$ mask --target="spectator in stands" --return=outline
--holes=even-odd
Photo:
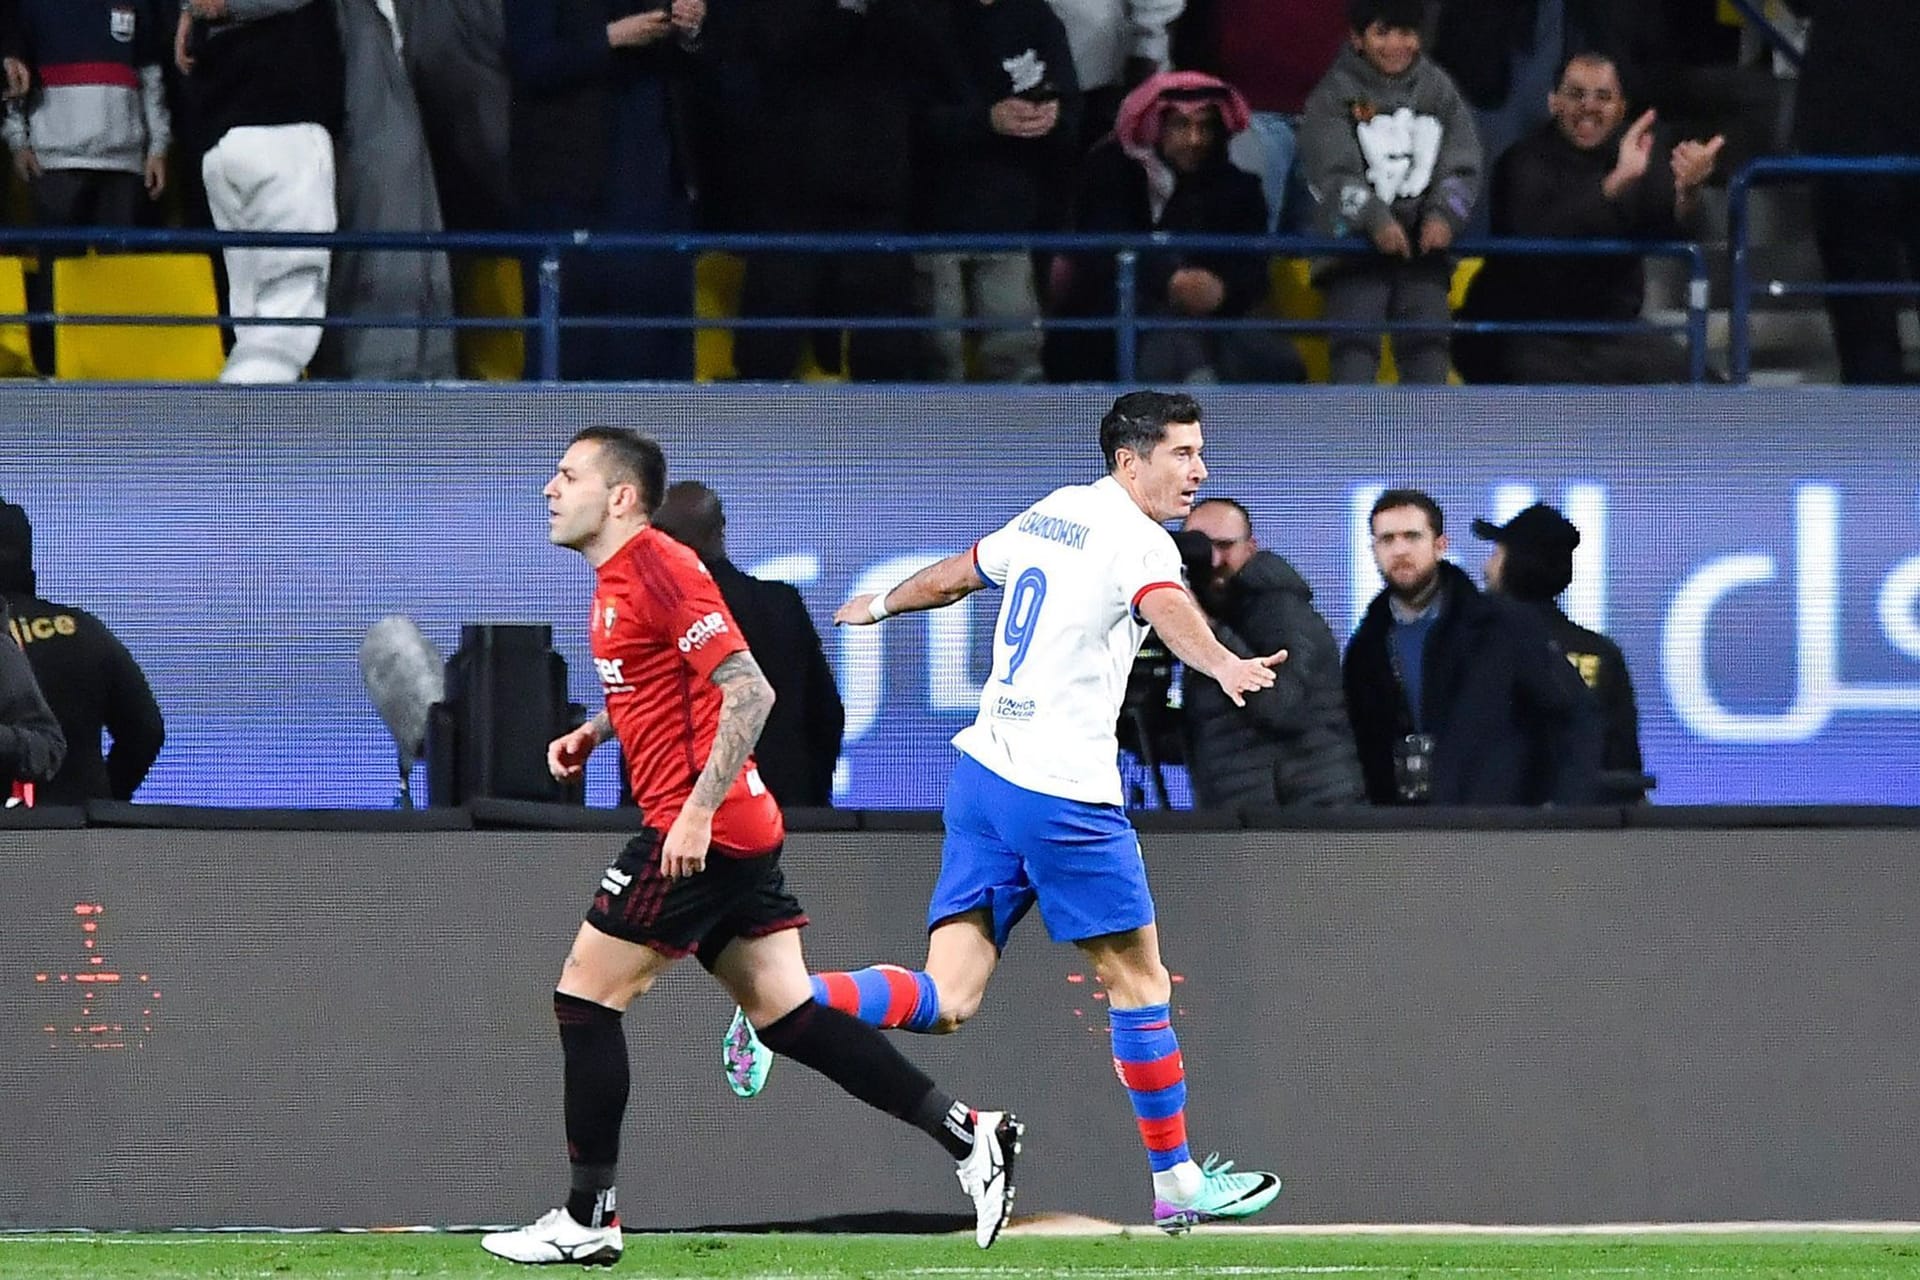
[[[171,121],[164,95],[162,65],[169,48],[176,10],[155,0],[17,0],[16,37],[22,67],[33,79],[28,94],[9,103],[2,128],[18,178],[27,185],[36,223],[43,226],[131,226],[142,222],[144,208],[166,190]]]
[[[11,615],[12,637],[25,651],[40,690],[57,721],[65,743],[64,760],[51,775],[43,776],[35,799],[42,804],[79,805],[90,799],[130,800],[157,758],[165,737],[163,717],[139,664],[103,622],[84,610],[38,598],[33,563],[31,522],[22,507],[0,500],[0,602]],[[112,750],[102,757],[102,730],[112,736]]]
[[[1812,20],[1796,101],[1795,143],[1804,154],[1841,156],[1920,155],[1920,6],[1909,0],[1788,0],[1792,7]],[[1920,281],[1920,180],[1909,178],[1821,178],[1814,186],[1814,232],[1827,279],[1836,285]],[[1900,313],[1913,305],[1912,298],[1829,295],[1826,300],[1844,381],[1851,384],[1890,384],[1908,382],[1898,324]]]
[[[506,61],[503,0],[399,0],[397,7],[407,37],[401,51],[420,108],[443,221],[448,230],[504,230],[512,227],[514,199],[509,178],[509,114],[512,92]]]
[[[1549,101],[1553,119],[1509,150],[1496,165],[1490,198],[1496,235],[1557,238],[1661,239],[1686,238],[1700,188],[1712,174],[1724,137],[1662,145],[1654,138],[1655,113],[1648,109],[1628,126],[1626,97],[1616,63],[1590,51],[1570,58]],[[1687,352],[1672,336],[1655,333],[1462,333],[1454,341],[1456,364],[1469,382],[1626,384],[1688,381],[1691,376]],[[1644,269],[1640,257],[1494,255],[1474,278],[1461,318],[1500,321],[1538,320],[1629,321],[1640,317],[1644,301]]]
[[[1076,231],[1092,233],[1261,234],[1267,218],[1258,179],[1228,163],[1227,140],[1247,127],[1247,104],[1231,86],[1201,73],[1179,72],[1154,76],[1127,95],[1113,136],[1098,146],[1084,165],[1072,223]],[[1268,330],[1150,329],[1139,336],[1138,376],[1147,382],[1297,382],[1305,378],[1298,354],[1287,339]],[[1204,319],[1245,317],[1267,294],[1266,255],[1174,250],[1143,255],[1138,268],[1138,309],[1143,316]],[[1116,307],[1113,255],[1087,254],[1056,259],[1049,297],[1055,314],[1111,317]],[[1058,381],[1111,381],[1115,375],[1114,335],[1107,331],[1057,330],[1047,336],[1048,375]]]
[[[7,808],[21,802],[36,803],[33,788],[55,776],[61,765],[67,748],[60,726],[39,689],[25,654],[13,638],[14,628],[4,597],[0,597],[0,658],[0,779]]]
[[[1445,324],[1453,261],[1447,252],[1471,213],[1480,186],[1480,153],[1470,113],[1446,72],[1421,55],[1421,0],[1351,0],[1349,45],[1309,98],[1301,123],[1301,156],[1316,203],[1316,229],[1336,237],[1365,236],[1377,252],[1333,258],[1314,273],[1326,299],[1326,317],[1333,322],[1396,321]],[[1439,331],[1395,333],[1394,352],[1402,383],[1445,383],[1449,372],[1447,335]],[[1329,334],[1333,383],[1373,383],[1381,351],[1378,333],[1351,330]]]
[[[1079,132],[1080,96],[1064,28],[1044,0],[919,0],[925,8],[912,81],[919,138],[916,160],[916,228],[928,233],[1019,234],[1041,229],[1052,175],[1075,158]],[[1031,256],[1022,252],[921,254],[917,265],[925,312],[940,321],[983,319],[1027,326],[979,330],[973,367],[983,381],[1030,382],[1040,379],[1039,308]],[[968,368],[964,331],[943,327],[932,334],[937,376],[952,382],[966,379]]]
[[[1258,545],[1245,507],[1231,499],[1214,497],[1196,506],[1184,522],[1182,539],[1201,537],[1209,554],[1189,567],[1196,595],[1222,644],[1244,658],[1286,650],[1287,660],[1274,668],[1275,685],[1246,695],[1244,706],[1235,706],[1212,680],[1184,674],[1183,698],[1188,767],[1199,808],[1238,808],[1251,805],[1324,806],[1363,803],[1363,785],[1343,693],[1340,649],[1324,619],[1312,605],[1312,590],[1288,561]]]
[[[1375,561],[1386,581],[1348,645],[1344,663],[1345,691],[1368,798],[1376,804],[1417,803],[1468,805],[1586,803],[1597,798],[1601,721],[1593,697],[1551,641],[1537,612],[1478,591],[1466,573],[1442,559],[1447,548],[1442,510],[1420,490],[1389,489],[1373,504],[1371,528]]]
[[[5,49],[8,81],[23,87],[22,95],[9,97],[0,129],[11,152],[14,175],[27,191],[35,224],[42,227],[135,226],[147,222],[153,204],[166,189],[172,128],[162,79],[173,30],[176,9],[160,0],[79,0],[11,0],[0,8],[0,49]],[[52,310],[52,271],[44,266],[25,277],[30,310]],[[53,368],[52,330],[37,324],[30,332],[35,365],[43,370]],[[45,254],[43,259],[77,254],[80,246],[68,246]]]
[[[1259,177],[1269,214],[1269,230],[1303,230],[1313,207],[1297,163],[1299,120],[1310,92],[1326,74],[1350,36],[1346,0],[1199,0],[1188,4],[1176,41],[1176,65],[1211,72],[1240,90],[1251,106],[1250,127],[1230,140],[1230,156],[1236,164]]]
[[[675,0],[663,7],[627,0],[511,0],[505,6],[508,63],[512,76],[511,167],[523,225],[534,229],[664,233],[684,231],[692,226],[692,201],[684,155],[676,142],[671,98],[674,75],[700,47],[706,0]],[[692,316],[692,264],[685,255],[594,252],[564,257],[561,296],[564,316]],[[584,380],[686,378],[692,373],[692,338],[687,328],[570,330],[560,342],[560,370],[563,378]],[[536,262],[528,262],[527,298],[537,298]]]
[[[685,481],[670,485],[652,521],[656,527],[697,552],[775,691],[775,703],[753,753],[763,781],[783,808],[831,806],[833,778],[844,731],[844,709],[818,633],[798,591],[787,583],[755,578],[741,571],[726,557],[724,512],[719,497],[702,483]]]
[[[1559,607],[1558,598],[1573,580],[1572,556],[1581,539],[1580,532],[1560,511],[1546,504],[1533,504],[1501,526],[1479,518],[1472,522],[1473,533],[1494,544],[1483,570],[1487,588],[1538,612],[1555,647],[1563,653],[1597,700],[1602,716],[1603,737],[1600,764],[1610,794],[1640,799],[1643,764],[1639,740],[1637,709],[1631,678],[1621,650],[1612,640],[1573,622]]]
[[[0,0],[0,101],[10,102],[25,97],[32,89],[32,74],[26,63],[26,52],[20,18],[21,0]]]
[[[402,53],[409,35],[390,0],[334,0],[344,54],[346,107],[338,154],[339,227],[346,232],[438,232],[444,229],[421,113]],[[453,293],[448,259],[444,252],[343,250],[334,257],[329,303],[334,314],[389,318],[408,316],[444,319],[453,315]],[[457,373],[454,332],[449,328],[341,327],[330,331],[319,360],[326,372],[355,380],[423,381],[452,379]]]
[[[750,127],[737,132],[735,161],[745,224],[753,231],[808,233],[898,233],[908,229],[911,212],[913,129],[905,76],[915,30],[906,9],[922,0],[747,0],[737,12],[744,60],[755,96]],[[739,310],[746,317],[855,316],[900,318],[914,313],[913,261],[902,255],[767,252],[748,257]],[[925,376],[925,336],[916,330],[856,329],[847,337],[848,373],[856,380],[909,381]],[[735,367],[742,378],[775,380],[793,377],[805,334],[796,329],[741,329],[734,338]],[[833,371],[841,366],[840,331],[827,326],[812,342],[817,365]]]
[[[255,232],[333,232],[337,225],[333,132],[339,129],[343,108],[343,74],[338,31],[331,0],[188,0],[179,17],[174,54],[195,104],[198,125],[209,145],[202,160],[202,175],[213,222],[220,230]],[[238,248],[225,250],[231,313],[236,317],[323,318],[325,311],[331,255],[323,248]],[[239,323],[221,378],[222,382],[269,383],[298,381],[323,336],[321,326],[251,326]]]
[[[1510,146],[1548,120],[1548,98],[1569,55],[1582,50],[1596,50],[1642,70],[1670,60],[1663,6],[1638,0],[1457,0],[1437,6],[1430,56],[1447,70],[1473,110],[1485,166],[1489,171]],[[1488,219],[1478,209],[1467,234],[1484,235]]]

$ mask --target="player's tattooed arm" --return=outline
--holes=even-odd
[[[596,743],[603,743],[614,737],[614,730],[608,713],[604,709],[588,723],[593,732]]]
[[[742,651],[725,658],[712,672],[711,681],[722,690],[723,700],[713,748],[688,803],[709,811],[716,810],[750,755],[774,703],[774,691],[751,653]]]

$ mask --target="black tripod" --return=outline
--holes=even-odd
[[[1127,808],[1157,807],[1163,810],[1172,809],[1163,767],[1184,762],[1184,746],[1181,734],[1181,709],[1172,701],[1178,664],[1158,638],[1150,632],[1131,669],[1116,729],[1120,750],[1139,759],[1148,776],[1155,805],[1148,805],[1144,788],[1130,784]]]

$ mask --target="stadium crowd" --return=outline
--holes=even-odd
[[[1768,47],[1714,0],[551,0],[3,0],[0,17],[14,209],[41,226],[209,225],[239,231],[540,231],[1030,235],[1049,232],[1294,233],[1357,238],[1366,250],[1310,264],[1329,319],[1352,325],[1333,340],[1332,380],[1372,382],[1380,354],[1367,322],[1419,322],[1395,352],[1401,381],[1487,380],[1657,382],[1686,375],[1676,343],[1657,335],[1605,353],[1548,340],[1451,358],[1442,328],[1466,278],[1451,247],[1462,236],[1703,236],[1700,189],[1782,141]],[[926,328],[768,327],[736,330],[723,377],[1024,381],[1110,378],[1112,334],[1042,324],[1114,314],[1113,262],[1097,255],[766,252],[747,253],[719,311],[751,319],[927,317]],[[314,318],[316,325],[238,326],[225,380],[446,379],[462,372],[450,329],[321,327],[322,316],[438,318],[518,309],[538,286],[437,252],[230,249],[224,256],[230,314]],[[1258,327],[1188,328],[1183,319],[1247,320],[1274,313],[1278,263],[1168,248],[1139,264],[1140,374],[1163,380],[1285,382],[1307,376],[1294,336]],[[1813,19],[1798,135],[1809,148],[1920,153],[1907,68],[1920,52],[1920,18],[1899,0],[1844,4],[1794,0],[1768,9],[1783,26]],[[561,376],[587,380],[694,377],[692,317],[697,266],[690,254],[593,252],[562,258],[563,315],[653,317],[654,326],[572,328],[560,348]],[[1645,298],[1638,258],[1497,258],[1464,307],[1477,320],[1634,320]],[[1891,217],[1906,189],[1841,185],[1814,211],[1832,272],[1843,279],[1895,278],[1912,220]],[[1897,300],[1845,298],[1833,303],[1845,375],[1860,382],[1898,379]],[[487,282],[521,298],[478,304]],[[46,271],[27,287],[44,307]]]

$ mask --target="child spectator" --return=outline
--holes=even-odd
[[[1470,217],[1480,183],[1481,156],[1470,110],[1445,70],[1421,57],[1422,0],[1351,0],[1350,43],[1306,103],[1301,130],[1301,153],[1316,206],[1316,231],[1338,237],[1365,235],[1378,252],[1341,256],[1318,267],[1315,278],[1325,293],[1327,319],[1338,322],[1394,320],[1438,324],[1446,322],[1452,262],[1447,251]],[[1447,333],[1438,330],[1395,334],[1395,354],[1403,383],[1444,383],[1449,370]],[[1348,330],[1330,335],[1332,382],[1372,383],[1378,374],[1379,334]]]

